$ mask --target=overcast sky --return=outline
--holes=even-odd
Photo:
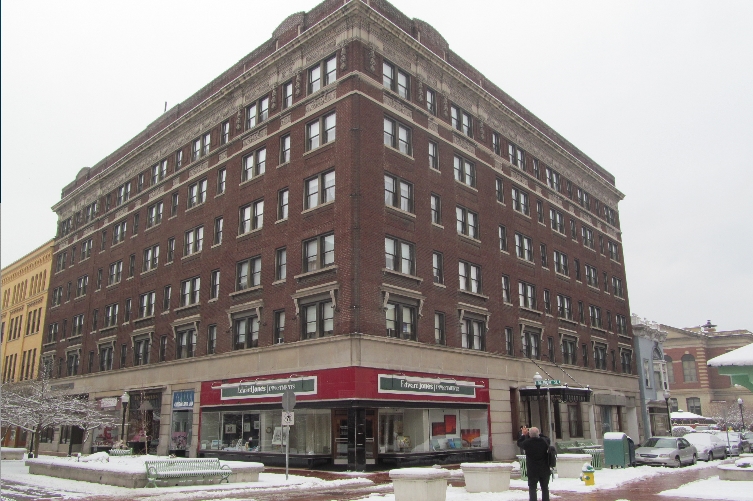
[[[678,328],[699,325],[710,319],[722,329],[753,328],[753,2],[747,1],[605,1],[394,0],[395,7],[436,27],[454,51],[614,175],[625,200],[619,205],[631,312]],[[60,189],[72,180],[82,166],[92,166],[147,126],[168,107],[178,104],[262,43],[289,14],[315,7],[317,0],[255,1],[133,1],[129,2],[2,0],[2,13],[2,267],[6,266],[54,236],[57,218],[49,208],[60,199]]]

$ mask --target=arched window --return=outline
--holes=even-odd
[[[698,382],[697,373],[695,358],[691,355],[687,354],[682,357],[681,362],[682,360],[683,376],[684,382]]]
[[[666,367],[668,379],[669,384],[670,383],[675,383],[675,382],[672,359],[670,356],[666,355],[664,356],[664,360],[666,363]]]

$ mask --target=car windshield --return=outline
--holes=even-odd
[[[683,437],[688,441],[692,443],[707,443],[711,442],[711,436],[707,434],[690,434]]]
[[[654,437],[645,441],[642,445],[642,447],[661,448],[676,448],[676,442],[674,439],[666,438],[660,438]]]

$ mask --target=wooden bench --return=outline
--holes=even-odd
[[[173,459],[151,460],[145,461],[148,482],[147,487],[156,487],[156,480],[198,477],[204,478],[208,477],[221,476],[220,483],[224,480],[228,484],[229,482],[228,478],[232,472],[228,465],[222,465],[218,459],[192,458],[190,459]]]
[[[109,449],[107,452],[109,456],[117,457],[128,456],[132,456],[133,454],[133,450],[129,448],[130,449]]]

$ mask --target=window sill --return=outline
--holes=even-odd
[[[174,261],[168,261],[170,262],[166,262],[164,265],[164,266],[168,266],[172,264],[173,264]]]
[[[117,325],[111,325],[113,326],[109,326],[102,328],[99,332],[99,334],[103,335],[110,332],[115,330],[117,327]],[[98,332],[96,331],[92,331],[92,334]]]
[[[400,277],[417,281],[418,283],[422,283],[423,282],[423,278],[418,277],[414,275],[407,274],[386,268],[382,268],[382,273],[387,274],[394,275]]]
[[[150,320],[154,320],[155,316],[156,315],[153,314],[146,316],[135,319],[134,318],[134,323],[137,323]]]
[[[385,205],[385,208],[396,213],[401,216],[408,217],[409,217],[415,220],[416,216],[415,214],[396,207],[389,205]]]
[[[330,146],[335,142],[336,138],[326,143],[320,145],[312,149],[308,150],[303,153],[303,157],[305,158],[306,156],[315,154],[319,152],[325,148],[326,147]]]
[[[531,218],[530,214],[527,214],[519,210],[515,209],[514,210],[516,215],[523,217],[530,221],[531,219]]]
[[[430,166],[430,172],[434,172],[438,174],[441,174],[441,170],[437,168],[433,167]]]
[[[157,269],[157,267],[155,267],[148,270],[144,271],[140,273],[140,276],[143,276],[148,274],[155,273]]]
[[[624,302],[625,300],[626,299],[622,296],[618,296],[614,295],[615,300],[616,299]]]
[[[502,206],[505,207],[506,207],[506,203],[497,199],[497,203]]]
[[[448,287],[445,284],[436,282],[433,282],[433,285],[438,287],[446,289]]]
[[[264,227],[258,227],[260,228],[253,229],[247,232],[237,235],[236,238],[238,240],[242,239],[246,237],[250,237],[252,235],[259,233],[262,229]]]
[[[432,221],[432,226],[440,229],[444,229],[444,226],[440,224],[433,222]]]
[[[273,281],[271,285],[281,285],[286,283],[286,279],[281,279],[279,280]]]
[[[239,187],[243,187],[261,179],[262,179],[265,173],[262,173],[242,181],[239,183]]]
[[[587,287],[592,290],[596,292],[600,292],[600,289],[596,286],[589,284],[587,284]]]
[[[235,297],[248,293],[262,290],[264,288],[260,285],[255,286],[251,287],[248,288],[233,292],[229,294],[229,297]]]
[[[193,258],[197,258],[201,256],[202,251],[198,251],[181,257],[181,261],[187,260]]]
[[[454,179],[457,184],[462,188],[464,188],[472,191],[476,193],[478,193],[478,189],[461,181],[457,179]]]
[[[595,253],[595,254],[597,253],[595,249],[596,248],[593,248],[587,245],[588,244],[583,244],[584,247],[589,250]]]
[[[290,160],[284,162],[279,164],[276,168],[278,168],[278,169],[282,167],[289,166],[290,164]]]
[[[489,299],[489,296],[483,294],[465,290],[461,289],[458,289],[458,292],[465,294],[485,300],[485,301]]]
[[[533,309],[528,307],[522,306],[520,306],[520,310],[529,312],[540,316],[542,313],[541,311]]]
[[[189,212],[197,209],[204,206],[205,205],[205,201],[204,201],[191,206],[186,208],[185,212],[187,213]]]
[[[194,303],[182,306],[174,310],[176,314],[190,309],[197,308],[199,307],[200,303],[196,302],[198,303]]]
[[[510,255],[509,251],[502,249],[500,249],[500,252],[505,255],[510,256]]]
[[[535,262],[531,260],[528,260],[519,256],[516,256],[519,264],[522,264],[526,266],[533,267],[535,266]]]
[[[415,158],[409,154],[402,151],[390,145],[386,144],[384,144],[385,148],[390,151],[391,151],[400,155],[406,159],[411,161],[415,161]]]
[[[215,248],[220,247],[222,242],[214,244],[210,247],[210,249],[214,249]]]
[[[226,191],[223,191],[223,192],[216,194],[214,198],[216,199],[220,197],[225,195]]]
[[[570,281],[570,277],[567,275],[555,270],[555,276],[563,280]]]
[[[287,222],[288,220],[288,218],[282,218],[284,219],[279,219],[275,221],[275,225]]]
[[[314,207],[309,208],[302,211],[301,213],[302,215],[306,215],[319,209],[330,206],[334,204],[335,200],[334,199],[329,201],[319,204]]]
[[[293,278],[300,281],[302,279],[328,272],[335,271],[338,269],[338,265],[332,265],[320,269],[302,273],[303,274],[295,275]]]
[[[114,249],[114,248],[119,246],[123,244],[124,242],[124,240],[121,240],[119,241],[115,243],[115,242],[111,245],[110,249]]]
[[[207,303],[213,303],[218,301],[218,298],[216,297],[214,298],[212,298],[207,301]]]
[[[161,220],[160,223],[156,223],[150,226],[147,226],[144,231],[144,233],[146,233],[160,226]]]
[[[106,286],[106,289],[110,289],[116,287],[121,283],[119,282],[117,282]]]

